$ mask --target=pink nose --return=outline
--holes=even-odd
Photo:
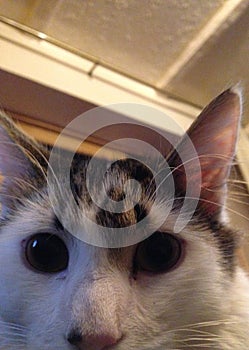
[[[70,344],[74,345],[80,350],[105,350],[109,349],[107,348],[118,343],[121,337],[122,336],[118,337],[109,333],[103,333],[91,335],[81,335],[80,332],[76,331],[72,331],[69,335],[67,339]]]

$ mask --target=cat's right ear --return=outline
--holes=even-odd
[[[213,100],[200,114],[187,132],[182,138],[176,148],[169,157],[168,161],[173,170],[175,185],[178,197],[185,198],[187,187],[189,190],[188,197],[200,200],[199,201],[195,214],[199,214],[199,216],[215,220],[219,217],[223,210],[227,195],[227,183],[235,154],[242,109],[241,92],[239,87],[234,87],[225,91]],[[190,143],[194,148],[196,153],[193,153]],[[196,188],[200,196],[196,198]],[[185,161],[183,164],[181,156]]]
[[[36,154],[38,148],[35,142],[26,135],[2,112],[0,114],[0,172],[2,177],[1,184],[1,198],[2,214],[9,211],[10,209],[14,207],[16,202],[20,197],[26,186],[27,189],[30,180],[34,176],[37,169],[36,165],[37,161],[34,150],[36,150]]]

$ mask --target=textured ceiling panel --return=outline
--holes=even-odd
[[[244,90],[245,99],[244,110],[244,121],[249,122],[249,5],[235,18],[231,18],[230,23],[225,23],[223,27],[209,39],[184,67],[165,85],[165,90],[179,97],[196,104],[204,105],[225,88],[240,82]]]
[[[76,49],[98,61],[106,64],[111,67],[184,100],[200,106],[204,105],[224,88],[240,81],[244,87],[246,100],[249,101],[249,4],[249,0],[98,0],[7,0],[0,0],[0,14],[46,34]],[[249,102],[245,106],[245,122],[249,122]],[[188,53],[184,60],[184,53]]]
[[[145,0],[141,1],[119,0],[104,0],[97,1],[93,0],[52,0],[48,1],[0,0],[0,14],[4,15],[43,32],[107,63],[137,78],[156,85],[170,65],[172,65],[184,48],[197,34],[224,2],[224,0],[210,0],[206,1],[194,0]]]

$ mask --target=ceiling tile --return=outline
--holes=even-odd
[[[231,18],[230,22],[225,23],[223,27],[213,36],[202,47],[182,69],[178,71],[171,81],[165,87],[165,91],[169,92],[180,98],[198,105],[203,106],[223,90],[239,82],[244,90],[245,99],[244,110],[244,122],[249,122],[249,28],[249,6],[237,17]]]
[[[31,1],[0,0],[0,13],[47,34],[83,52],[96,58],[96,59],[150,84],[155,85],[169,67],[177,58],[186,46],[226,0],[211,0],[207,1],[191,0],[148,0],[140,1],[118,0],[95,1],[91,0],[69,0]]]

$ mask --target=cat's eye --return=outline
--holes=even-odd
[[[154,273],[161,273],[166,272],[170,270],[177,265],[182,255],[182,245],[181,241],[172,235],[167,233],[160,232],[156,232],[144,241],[138,245],[135,257],[134,264],[134,270],[136,271],[141,270]]]
[[[25,254],[27,262],[29,263],[31,267],[41,272],[54,273],[62,271],[66,269],[68,265],[69,257],[68,251],[66,246],[62,239],[55,235],[50,234],[46,233],[39,233],[30,237],[26,244],[25,250]]]

